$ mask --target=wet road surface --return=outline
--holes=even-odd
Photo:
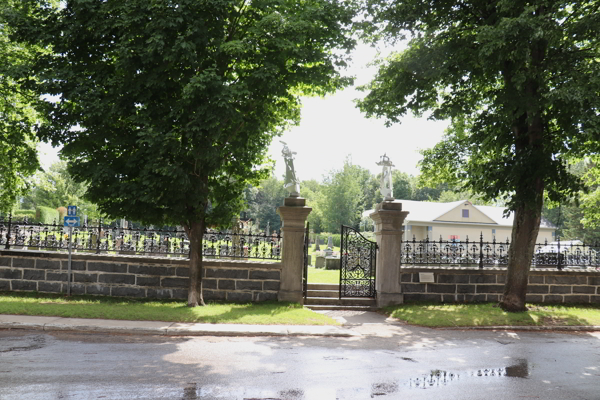
[[[575,333],[435,330],[385,322],[378,316],[354,326],[350,315],[343,321],[364,336],[353,338],[317,338],[313,337],[281,338],[167,337],[57,333],[48,334],[37,331],[0,331],[0,399],[253,399],[309,400],[362,399],[557,399],[600,400],[600,333]]]

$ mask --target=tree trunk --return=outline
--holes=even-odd
[[[508,253],[509,258],[504,291],[503,298],[499,305],[506,311],[513,312],[519,312],[526,311],[526,297],[529,271],[534,253],[536,241],[539,231],[543,201],[543,185],[539,179],[536,186],[535,201],[528,204],[521,202],[516,207],[511,238],[511,242]]]
[[[192,222],[190,226],[186,226],[185,229],[190,242],[190,255],[189,274],[190,276],[188,294],[188,307],[195,307],[199,305],[205,306],[203,298],[202,283],[202,274],[203,270],[202,259],[202,244],[205,225],[203,220],[199,222]]]

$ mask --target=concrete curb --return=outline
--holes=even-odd
[[[432,329],[445,330],[499,330],[522,331],[556,331],[577,332],[582,331],[589,332],[593,332],[600,331],[600,326],[483,326],[479,327],[442,327],[434,328]]]
[[[213,324],[187,323],[178,323],[154,321],[136,321],[68,318],[56,317],[44,317],[13,315],[0,315],[0,329],[40,330],[50,332],[54,331],[69,332],[79,332],[146,335],[169,336],[292,336],[341,337],[354,337],[362,335],[345,328],[332,326],[276,325]]]

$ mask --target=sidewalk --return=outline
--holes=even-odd
[[[433,329],[408,325],[394,319],[375,312],[361,311],[319,311],[339,321],[343,326],[276,325],[218,324],[183,323],[152,321],[138,321],[50,317],[0,314],[0,329],[42,330],[48,332],[63,331],[115,334],[154,335],[163,336],[293,336],[338,337],[388,336],[404,333],[412,328],[423,329]],[[521,331],[541,331],[584,332],[600,331],[600,326],[524,326],[520,327],[504,326],[437,328],[437,330],[498,330]]]

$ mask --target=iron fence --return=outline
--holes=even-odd
[[[133,229],[104,225],[99,220],[97,226],[85,225],[72,229],[72,250],[80,252],[154,256],[165,255],[183,257],[189,257],[189,238],[183,229],[151,229],[147,228]],[[207,229],[204,235],[202,253],[205,258],[235,258],[273,260],[280,260],[282,240],[280,232],[269,234],[265,232],[234,232],[230,230],[218,231]],[[13,221],[11,215],[6,219],[0,216],[0,248],[8,249],[13,248],[41,250],[68,251],[68,227],[56,224],[35,224],[25,220]]]
[[[506,266],[508,262],[508,253],[510,245],[508,238],[505,242],[483,241],[482,234],[479,241],[469,241],[468,236],[465,241],[451,240],[444,240],[440,237],[439,242],[428,239],[420,240],[415,239],[403,241],[401,259],[402,265],[418,265],[478,267],[482,269],[487,266]],[[530,264],[535,267],[546,268],[555,267],[560,270],[566,267],[585,267],[600,268],[600,243],[589,245],[577,240],[561,242],[559,237],[556,242],[546,242],[542,244],[536,244],[534,255]]]

